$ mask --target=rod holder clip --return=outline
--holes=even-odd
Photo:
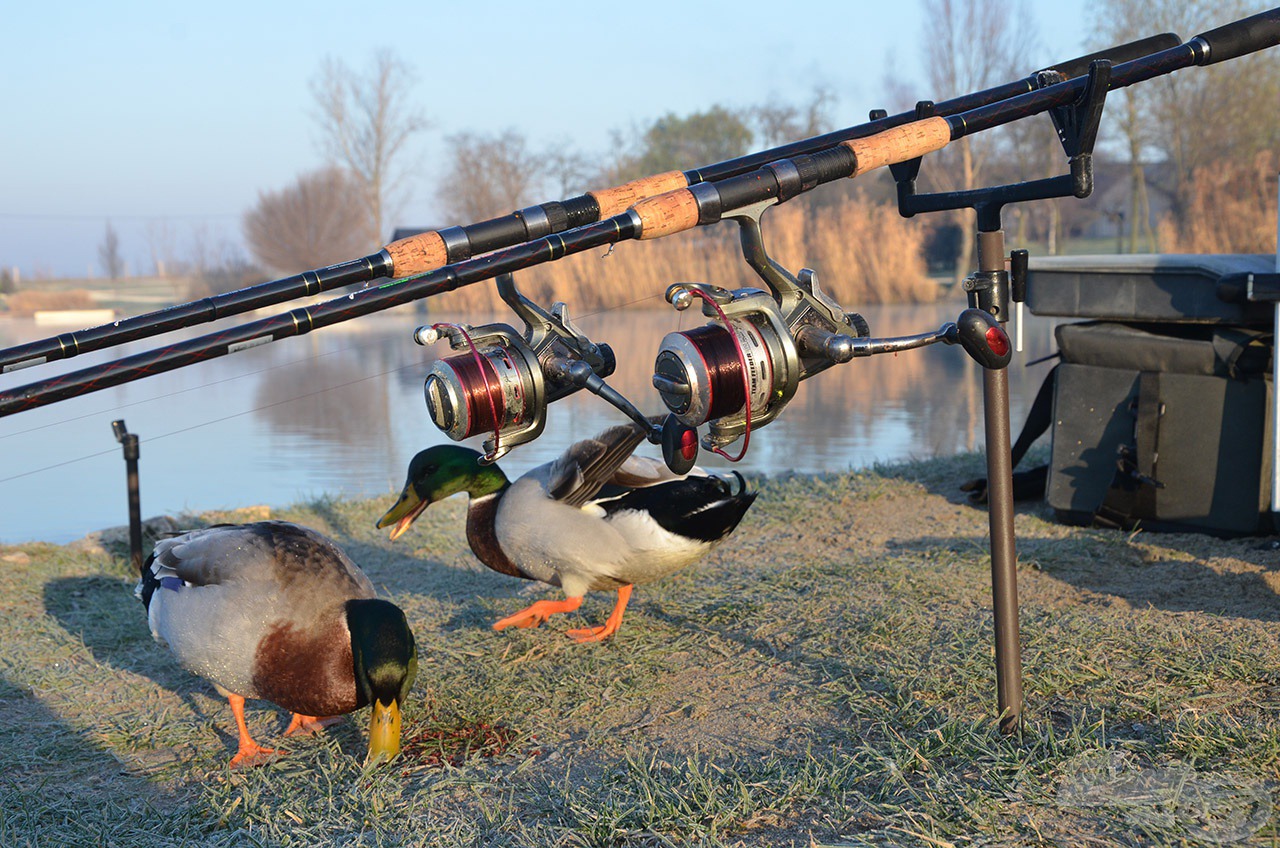
[[[138,434],[129,433],[124,420],[119,418],[111,423],[113,433],[115,438],[122,446],[124,457],[127,461],[137,461],[140,457],[140,446]]]
[[[1111,62],[1105,59],[1096,59],[1089,65],[1088,80],[1080,96],[1072,103],[1048,110],[1068,159],[1069,172],[1060,176],[1004,185],[954,191],[918,194],[916,184],[923,157],[890,165],[889,169],[896,183],[899,211],[903,217],[912,217],[917,214],[973,207],[977,214],[979,230],[988,232],[1000,229],[1001,210],[1005,204],[1069,196],[1087,197],[1093,190],[1092,154],[1111,77]],[[1043,87],[1061,82],[1063,77],[1057,71],[1043,71],[1036,75],[1036,85]],[[932,117],[934,106],[930,101],[921,101],[916,108],[917,119]]]

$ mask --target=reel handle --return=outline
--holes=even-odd
[[[853,358],[900,352],[941,342],[949,345],[958,344],[979,364],[988,369],[997,369],[1007,367],[1012,355],[1012,345],[1003,327],[986,310],[970,308],[963,311],[955,322],[946,322],[938,330],[907,336],[887,338],[853,337],[842,334],[832,334],[815,327],[803,327],[796,335],[801,348],[806,354],[828,356],[834,363],[846,362]]]
[[[550,360],[545,367],[547,376],[555,380],[565,382],[587,390],[600,397],[618,409],[643,429],[649,442],[661,445],[665,463],[673,473],[684,475],[693,467],[698,453],[697,430],[680,422],[674,414],[669,414],[660,428],[629,401],[598,376],[587,362],[557,357]]]

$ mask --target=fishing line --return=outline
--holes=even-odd
[[[577,316],[575,320],[580,320],[615,311],[648,301],[663,298],[660,292],[649,296],[629,301],[613,306],[582,314]]]
[[[258,375],[336,354],[361,350],[373,346],[374,341],[307,356],[252,371],[249,371],[201,384],[146,398],[70,417],[23,430],[0,434],[0,440],[15,436],[39,431],[97,416],[109,414],[140,405],[166,399],[190,392],[200,390],[230,382],[246,377]]]
[[[147,437],[148,443],[195,430],[200,428],[303,399],[320,395],[391,374],[419,364],[410,363],[405,365],[314,391],[266,404],[157,435]],[[28,471],[0,479],[0,484],[8,482],[115,452],[113,448]]]

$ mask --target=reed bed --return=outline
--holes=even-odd
[[[1264,151],[1247,161],[1221,161],[1197,170],[1194,177],[1189,208],[1179,226],[1170,220],[1162,222],[1159,231],[1161,250],[1173,253],[1274,253],[1277,248],[1277,209],[1276,176],[1280,169],[1280,151]]]
[[[803,201],[769,210],[764,220],[765,243],[772,257],[793,272],[806,265],[818,270],[822,286],[843,304],[929,302],[937,298],[937,286],[928,278],[922,250],[925,232],[920,223],[900,218],[893,207],[850,200],[817,210]],[[666,287],[675,282],[705,282],[729,288],[760,284],[741,259],[737,228],[727,223],[717,227],[700,228],[653,242],[625,242],[606,250],[583,253],[530,269],[516,278],[521,290],[538,302],[567,301],[582,312],[623,306],[659,306]],[[493,285],[478,284],[432,300],[443,311],[483,311],[503,308]]]

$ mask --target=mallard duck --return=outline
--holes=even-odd
[[[239,733],[238,749],[230,765],[245,764],[277,751],[257,745],[248,732],[243,710],[246,698],[266,699],[294,712],[285,736],[313,732],[338,717],[372,703],[368,753],[370,762],[393,757],[399,752],[402,704],[410,688],[417,666],[415,641],[401,609],[377,597],[369,579],[332,540],[307,528],[281,520],[235,525],[217,525],[159,541],[144,566],[136,593],[144,604],[154,639],[168,646],[185,668],[211,681],[219,693],[228,699]]]
[[[596,437],[573,444],[555,461],[536,467],[512,483],[496,464],[481,464],[478,451],[455,445],[434,446],[415,455],[409,464],[407,481],[397,501],[376,524],[380,529],[393,525],[390,538],[397,539],[429,504],[465,490],[470,495],[465,535],[476,558],[497,572],[561,587],[565,600],[542,600],[493,624],[494,629],[537,627],[554,614],[577,610],[588,590],[617,590],[616,605],[603,626],[568,631],[575,640],[586,642],[605,639],[617,632],[634,585],[656,581],[700,559],[737,527],[756,495],[747,491],[739,474],[737,494],[728,480],[696,471],[685,478],[672,474],[661,461],[631,455],[645,435],[637,425],[611,427]]]

